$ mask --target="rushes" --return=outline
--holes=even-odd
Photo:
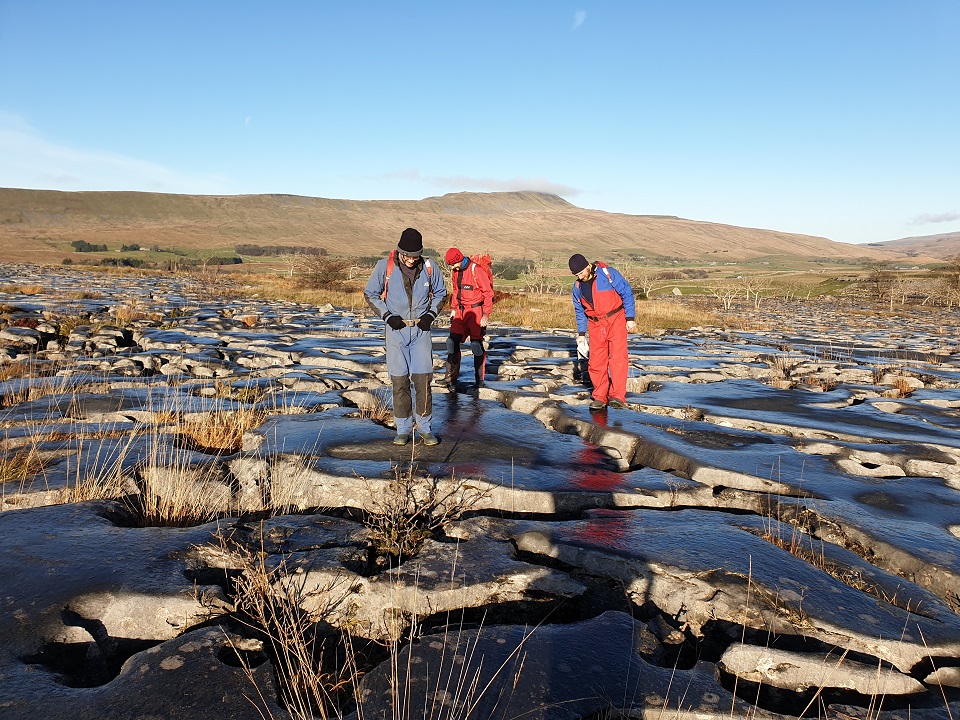
[[[307,573],[288,573],[284,562],[274,566],[267,566],[268,555],[263,549],[263,526],[261,522],[260,550],[256,552],[234,545],[221,536],[219,540],[225,552],[229,552],[240,560],[240,573],[235,585],[237,610],[241,613],[241,622],[263,638],[264,648],[272,661],[280,688],[280,701],[295,720],[340,717],[337,706],[344,691],[354,687],[358,677],[352,652],[347,651],[347,662],[331,670],[325,669],[325,656],[328,646],[334,644],[334,637],[320,635],[321,624],[333,606],[342,599],[344,592],[338,592],[336,580],[325,587],[308,590],[306,583]],[[260,693],[249,664],[243,664],[247,675]]]

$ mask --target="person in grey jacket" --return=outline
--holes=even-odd
[[[377,263],[365,287],[365,296],[369,304],[385,322],[385,341],[387,368],[391,381],[394,413],[397,433],[393,444],[406,445],[417,429],[421,442],[426,446],[436,445],[439,441],[432,431],[432,393],[431,386],[433,366],[431,326],[441,310],[447,295],[443,274],[432,260],[423,257],[422,234],[413,228],[407,228],[402,232],[397,248]],[[411,383],[417,405],[412,404]]]

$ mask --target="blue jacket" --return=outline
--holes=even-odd
[[[600,313],[604,314],[613,310],[622,303],[626,320],[633,320],[635,316],[635,301],[632,288],[625,278],[615,269],[599,262],[594,267],[595,276],[592,282],[593,307]],[[578,332],[582,334],[588,331],[588,317],[582,300],[581,281],[574,281],[572,293]]]
[[[442,272],[431,259],[425,257],[413,285],[412,297],[407,294],[399,258],[395,260],[387,287],[387,295],[385,300],[381,298],[385,282],[388,257],[377,262],[364,291],[367,301],[377,312],[380,317],[384,318],[389,314],[395,314],[406,320],[415,321],[430,310],[437,316],[447,296],[447,291]],[[431,272],[427,270],[428,264],[432,265]]]

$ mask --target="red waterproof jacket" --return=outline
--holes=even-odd
[[[481,316],[489,317],[492,309],[494,294],[492,279],[489,273],[483,268],[479,267],[475,261],[465,257],[466,266],[461,269],[454,269],[451,274],[451,291],[450,295],[451,307],[457,317],[462,317],[469,312],[478,309]]]

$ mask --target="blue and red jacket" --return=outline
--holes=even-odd
[[[574,282],[572,294],[578,333],[587,333],[589,322],[602,322],[612,319],[621,310],[625,311],[625,320],[633,320],[635,316],[635,300],[631,286],[617,270],[597,260],[593,265],[593,279],[584,283],[578,280]]]

